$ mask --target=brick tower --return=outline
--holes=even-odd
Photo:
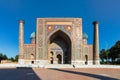
[[[94,38],[93,42],[94,40],[93,45],[93,64],[96,64],[94,65],[99,64],[100,64],[99,59],[99,37],[98,24],[100,24],[96,21],[93,22],[94,28]]]
[[[23,58],[24,52],[24,22],[25,21],[21,20],[19,22],[19,61],[18,59],[19,64],[23,64],[23,62],[24,56]]]

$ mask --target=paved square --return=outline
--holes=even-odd
[[[46,69],[42,68],[44,69],[37,68],[29,69],[25,69],[9,68],[0,68],[0,80],[120,80],[120,69],[104,68],[79,68],[73,69],[75,68],[67,69]]]

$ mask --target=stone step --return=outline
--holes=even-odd
[[[73,68],[73,65],[69,64],[48,64],[43,67],[45,68]]]

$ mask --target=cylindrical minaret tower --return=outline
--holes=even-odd
[[[24,22],[25,21],[21,20],[19,22],[19,57],[18,62],[19,64],[23,64],[24,62]]]
[[[94,40],[93,45],[93,64],[98,65],[96,64],[100,64],[99,59],[99,37],[98,24],[100,24],[96,21],[93,22],[94,28],[94,38],[93,42]]]

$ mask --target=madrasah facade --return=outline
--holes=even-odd
[[[93,22],[94,31],[93,33],[94,37],[93,41],[93,45],[91,45],[87,43],[88,37],[88,35],[82,31],[82,18],[37,18],[36,25],[36,31],[31,33],[30,38],[31,43],[29,44],[25,44],[24,41],[24,21],[22,20],[19,21],[19,58],[18,60],[19,64],[37,64],[41,65],[50,64],[64,64],[81,65],[96,65],[100,64],[99,57],[99,40],[98,27],[98,23],[97,21]]]

